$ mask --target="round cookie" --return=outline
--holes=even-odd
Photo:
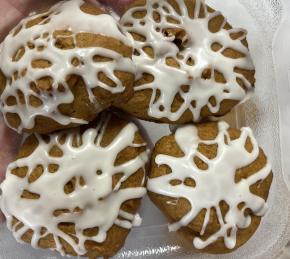
[[[8,125],[19,132],[23,132],[47,134],[60,129],[72,127],[82,124],[86,124],[96,118],[97,114],[114,103],[125,102],[133,95],[133,86],[135,75],[135,66],[131,59],[132,55],[132,48],[128,39],[120,30],[116,20],[99,7],[86,3],[82,0],[72,0],[59,2],[49,10],[40,14],[34,14],[24,19],[20,23],[6,38],[0,47],[0,95],[1,109]]]
[[[177,231],[189,241],[194,251],[217,254],[228,253],[237,249],[248,241],[255,232],[267,210],[266,202],[273,177],[270,165],[264,153],[259,147],[250,128],[234,129],[224,122],[200,124],[196,126],[190,125],[179,128],[175,134],[164,137],[156,144],[152,159],[152,167],[147,185],[150,198],[155,204],[170,220],[169,231]]]
[[[233,28],[220,13],[205,5],[204,0],[154,0],[150,1],[138,0],[133,3],[121,18],[121,24],[124,30],[130,34],[135,48],[133,59],[137,66],[138,74],[135,84],[135,96],[126,104],[117,105],[122,109],[142,119],[154,121],[179,124],[194,121],[199,121],[210,116],[222,116],[229,112],[235,105],[245,100],[248,93],[253,91],[255,82],[255,72],[248,48],[246,37],[246,30]]]
[[[56,250],[63,255],[86,256],[90,258],[111,257],[122,247],[131,228],[141,224],[141,220],[137,213],[140,203],[140,199],[146,194],[145,181],[145,164],[148,158],[146,144],[139,133],[136,125],[105,114],[98,123],[83,127],[43,136],[35,134],[27,137],[22,146],[15,162],[11,163],[8,167],[5,180],[2,184],[1,209],[7,220],[7,226],[12,232],[17,241],[31,244],[34,248],[44,248]]]

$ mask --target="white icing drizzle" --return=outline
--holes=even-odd
[[[97,111],[101,111],[103,108],[95,99],[91,90],[98,86],[103,88],[113,93],[122,93],[125,89],[120,80],[115,76],[114,71],[118,70],[135,73],[135,66],[130,58],[125,58],[117,52],[104,48],[99,47],[81,48],[76,47],[72,49],[61,50],[55,46],[56,40],[53,36],[54,31],[59,30],[70,30],[75,44],[76,43],[76,34],[83,32],[103,35],[115,38],[130,46],[130,41],[121,32],[116,21],[108,14],[93,15],[83,12],[80,8],[84,2],[83,0],[71,0],[69,1],[63,1],[57,4],[44,14],[34,14],[22,20],[18,28],[22,29],[15,35],[16,29],[10,32],[0,47],[0,68],[8,79],[5,90],[1,97],[1,101],[2,105],[1,109],[4,114],[11,113],[17,113],[23,121],[18,130],[20,133],[23,128],[30,129],[34,127],[35,117],[39,115],[51,118],[63,125],[67,125],[73,123],[85,124],[86,121],[66,116],[59,112],[58,107],[61,104],[71,103],[74,97],[66,82],[67,76],[73,74],[82,76],[86,84],[91,101],[95,104]],[[39,95],[30,88],[30,83],[44,77],[51,77],[53,81],[52,89],[49,91],[41,91]],[[32,67],[32,61],[41,59],[51,61],[51,66],[44,69],[37,69]],[[97,76],[99,72],[105,73],[116,85],[116,87],[111,87],[99,81]],[[39,24],[29,28],[26,27],[27,22],[47,14],[47,19]],[[33,95],[39,98],[44,104],[40,107],[32,107],[29,103],[29,96]],[[25,47],[25,53],[19,61],[13,62],[12,58],[16,52],[21,47]],[[96,55],[104,56],[113,59],[109,62],[94,62],[92,58]],[[9,107],[6,103],[8,96],[15,96],[17,100],[17,104]],[[18,90],[23,92],[26,104],[22,105],[17,95]],[[74,66],[71,61],[76,57],[80,62],[80,66]],[[64,86],[64,92],[61,92],[57,89],[60,84]],[[35,49],[30,49],[27,43],[34,43]],[[12,76],[17,71],[19,75],[15,81]],[[43,51],[37,51],[35,48],[44,46]],[[25,76],[20,76],[22,71],[26,71]]]
[[[210,32],[208,28],[209,21],[222,13],[217,11],[210,13],[206,8],[203,0],[195,0],[196,5],[194,19],[190,18],[187,8],[183,0],[177,1],[180,7],[181,15],[180,16],[166,0],[154,0],[147,1],[145,6],[130,8],[121,19],[121,23],[126,31],[137,33],[146,37],[146,42],[136,41],[131,37],[135,48],[141,55],[134,55],[133,59],[137,66],[140,78],[143,73],[148,73],[154,76],[154,81],[147,84],[135,87],[135,91],[149,89],[153,90],[151,100],[148,111],[148,115],[156,119],[166,118],[172,121],[176,121],[189,109],[192,113],[194,122],[200,120],[200,114],[203,107],[207,106],[213,114],[219,112],[221,102],[226,99],[241,101],[245,99],[247,92],[251,92],[254,88],[251,84],[242,74],[234,72],[234,68],[238,67],[242,69],[250,70],[254,69],[249,51],[241,42],[246,36],[246,31],[239,29],[233,29],[227,30],[222,27],[226,24],[226,19],[217,33]],[[184,50],[179,50],[177,46],[173,43],[174,36],[164,36],[164,29],[184,29],[188,35],[185,37],[188,41]],[[244,54],[244,57],[235,59],[225,57],[222,53],[226,48],[232,48]],[[173,101],[177,94],[180,94],[184,102],[176,112],[172,112],[171,108]],[[214,69],[223,74],[226,80],[225,84],[217,83],[214,78]],[[166,58],[170,57],[176,59],[180,67],[179,69],[166,65]],[[150,46],[149,47],[153,48],[155,58],[150,58],[142,48]],[[134,18],[133,14],[138,11],[147,11],[147,14],[141,19]],[[206,80],[202,78],[202,74],[205,69],[210,69],[212,77]],[[216,42],[222,45],[221,49],[215,53],[211,48],[211,45]],[[235,40],[231,39],[230,33],[243,32],[243,36]],[[160,22],[156,22],[153,17],[154,12],[160,13]],[[167,21],[171,16],[180,22],[180,24],[174,24]],[[202,7],[205,12],[205,18],[199,18],[199,12]],[[246,91],[237,83],[237,77],[243,82],[246,88]],[[216,101],[216,106],[212,105],[209,101],[210,97],[215,97]],[[195,63],[192,67],[186,63],[189,58],[193,59]],[[181,89],[182,84],[189,86],[188,92]],[[160,97],[155,101],[156,95],[160,90]],[[180,56],[184,57],[180,59],[176,57]]]
[[[185,126],[176,130],[175,137],[177,143],[185,155],[179,158],[160,154],[156,157],[155,161],[158,166],[165,165],[170,167],[172,173],[160,177],[149,179],[147,187],[149,191],[177,199],[184,198],[190,202],[191,206],[191,210],[178,222],[169,225],[169,231],[176,231],[183,226],[187,226],[199,213],[202,209],[206,209],[206,213],[200,234],[202,236],[205,232],[209,222],[210,211],[213,207],[217,214],[220,229],[206,240],[196,237],[193,241],[194,248],[202,249],[213,243],[219,238],[224,238],[225,246],[230,249],[234,248],[236,244],[236,233],[238,229],[246,229],[251,223],[251,217],[244,215],[245,210],[249,209],[257,216],[262,216],[266,213],[267,207],[266,201],[260,197],[251,193],[250,187],[259,181],[263,181],[271,172],[271,166],[268,161],[264,167],[253,175],[235,184],[235,178],[236,170],[249,165],[257,159],[260,151],[257,143],[250,128],[242,128],[240,137],[235,140],[231,140],[228,132],[229,125],[224,122],[218,122],[219,132],[216,139],[207,141],[199,139],[196,126]],[[218,144],[217,155],[212,161],[198,151],[198,144],[213,145]],[[196,186],[192,187],[182,184],[173,186],[169,183],[173,180],[179,180],[183,183],[187,177],[195,180]],[[208,165],[208,170],[200,170],[193,161],[195,156],[199,158]],[[229,209],[224,218],[219,205],[221,201],[225,201],[228,205]],[[248,137],[251,141],[253,149],[250,154],[245,148],[245,144]],[[240,210],[237,205],[244,203],[244,207]]]
[[[125,181],[139,169],[144,168],[148,158],[148,151],[143,152],[135,158],[117,166],[114,165],[118,154],[127,147],[135,147],[146,146],[146,144],[133,144],[137,127],[132,123],[127,124],[108,147],[101,147],[100,144],[110,118],[106,118],[97,128],[90,128],[82,134],[76,129],[67,132],[67,137],[64,144],[60,143],[61,134],[50,135],[50,142],[46,143],[39,135],[35,135],[39,141],[39,145],[31,155],[13,162],[8,166],[6,179],[2,184],[1,209],[6,216],[8,228],[12,231],[16,239],[20,242],[23,234],[31,228],[34,232],[31,243],[32,247],[38,247],[38,243],[41,238],[49,234],[53,234],[57,251],[64,254],[63,248],[60,242],[60,237],[71,245],[77,254],[82,255],[86,254],[85,241],[90,240],[101,243],[106,240],[107,232],[114,224],[129,229],[142,223],[139,215],[132,215],[120,209],[121,206],[125,201],[143,197],[147,190],[143,187],[120,189],[121,183]],[[79,240],[78,244],[71,236],[61,231],[57,225],[62,222],[75,223],[76,236]],[[29,184],[28,177],[37,165],[43,165],[44,173],[35,181]],[[28,167],[27,177],[22,178],[11,174],[11,170],[18,167]],[[68,195],[64,191],[64,187],[74,176],[77,180],[74,191]],[[49,152],[54,145],[58,145],[63,152],[63,157],[50,157]],[[20,198],[24,189],[40,195],[39,199],[26,199]],[[84,229],[99,227],[98,235],[89,238],[82,233]],[[112,190],[112,176],[120,172],[124,173],[116,187]],[[59,165],[57,172],[51,174],[48,170],[49,163]],[[16,230],[19,224],[12,226],[13,216],[25,225]],[[73,147],[72,142],[75,135],[82,144],[78,147]],[[52,213],[63,208],[70,211],[57,216]],[[85,185],[81,185],[79,181],[80,177],[84,178]],[[74,212],[75,208],[80,208],[83,212]],[[41,234],[42,227],[46,228],[45,234]],[[96,173],[100,170],[101,174]]]

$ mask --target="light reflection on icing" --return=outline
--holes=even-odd
[[[233,249],[236,245],[236,234],[237,230],[247,228],[251,223],[251,217],[244,215],[245,210],[249,209],[257,216],[262,216],[266,213],[267,207],[266,201],[260,197],[251,193],[250,186],[267,178],[271,171],[271,166],[269,162],[260,170],[248,178],[235,183],[235,174],[237,170],[253,163],[258,157],[260,151],[257,143],[250,128],[242,128],[240,137],[235,140],[231,140],[228,132],[229,125],[224,122],[218,122],[219,132],[216,139],[207,141],[199,139],[196,126],[186,126],[178,129],[175,134],[175,138],[177,143],[185,155],[179,158],[161,154],[156,157],[155,161],[157,165],[167,165],[173,172],[169,174],[148,180],[147,189],[152,192],[174,198],[185,198],[191,204],[191,210],[178,222],[169,225],[169,231],[177,231],[182,227],[188,225],[199,213],[203,209],[207,210],[201,232],[201,236],[204,234],[209,222],[211,208],[215,208],[220,226],[219,230],[204,241],[198,237],[194,238],[193,243],[194,247],[198,249],[202,249],[213,243],[219,238],[223,237],[226,248]],[[218,144],[217,155],[212,161],[206,157],[197,150],[199,144],[211,145]],[[192,178],[196,184],[194,188],[183,184],[172,186],[169,182],[176,179],[182,182],[187,178]],[[208,165],[208,170],[200,170],[193,161],[195,156],[199,158]],[[219,205],[221,201],[225,201],[228,205],[229,209],[224,218]],[[253,148],[250,154],[245,148],[246,138],[250,138]],[[237,206],[242,203],[246,205],[240,210]],[[226,139],[228,144],[224,144]]]
[[[148,111],[148,115],[154,118],[166,118],[172,121],[176,121],[181,118],[185,111],[189,109],[193,116],[193,121],[199,121],[202,108],[207,105],[212,114],[219,112],[221,102],[226,99],[242,101],[246,98],[247,92],[253,91],[253,85],[241,74],[234,72],[235,67],[250,70],[254,69],[248,49],[241,42],[246,36],[246,31],[239,29],[233,29],[227,30],[223,28],[216,33],[210,32],[208,28],[209,21],[221,13],[216,11],[210,14],[205,8],[205,18],[199,18],[199,10],[204,7],[204,1],[200,0],[195,1],[196,5],[194,19],[189,17],[187,8],[183,0],[178,1],[181,12],[180,16],[166,0],[153,0],[147,2],[145,6],[130,8],[121,19],[121,23],[126,31],[137,33],[146,37],[146,42],[136,41],[131,37],[135,48],[141,55],[134,55],[133,59],[137,66],[140,78],[142,73],[148,73],[154,76],[154,81],[150,83],[135,87],[135,91],[152,89],[153,91]],[[166,29],[182,29],[186,31],[188,43],[185,45],[185,49],[181,50],[173,43],[174,36],[165,36],[162,32]],[[202,77],[202,72],[206,69],[210,69],[212,76],[215,69],[223,74],[227,83],[218,83],[214,80],[214,76],[206,81]],[[243,58],[234,59],[225,57],[222,53],[227,48],[232,48],[244,54]],[[184,101],[180,108],[174,112],[171,109],[173,101],[178,93]],[[165,60],[169,57],[175,58],[178,62],[180,67],[179,69],[167,66]],[[155,55],[153,59],[146,54],[142,49],[149,46],[152,47]],[[138,11],[147,11],[147,14],[141,19],[134,18],[133,14]],[[215,52],[211,49],[211,45],[216,42],[220,43],[222,47],[219,51]],[[230,33],[244,32],[242,36],[235,40],[231,39]],[[173,17],[178,20],[181,24],[174,24],[167,21],[167,17]],[[160,15],[160,22],[156,22],[153,17],[153,13],[157,11]],[[192,58],[195,63],[193,66],[186,65],[187,58]],[[241,87],[236,80],[237,78],[241,79],[245,85],[246,91]],[[181,86],[189,84],[190,88],[188,92],[182,91]],[[209,101],[210,97],[215,97],[216,101],[216,105],[212,105]],[[160,97],[155,101],[155,97],[160,90]],[[177,55],[184,57],[181,59],[176,59]],[[225,20],[222,27],[226,24]]]
[[[31,243],[32,247],[38,247],[38,243],[41,238],[51,233],[54,238],[57,251],[64,254],[63,248],[59,240],[61,238],[71,245],[77,254],[82,255],[87,252],[84,245],[86,240],[90,240],[100,243],[106,240],[107,232],[114,224],[128,229],[141,224],[141,218],[137,215],[133,215],[120,209],[122,203],[128,200],[144,197],[146,189],[142,187],[120,189],[121,183],[125,181],[139,169],[143,169],[148,158],[147,151],[143,152],[135,158],[115,167],[114,163],[118,154],[127,147],[137,147],[146,146],[146,144],[133,144],[137,127],[132,123],[127,124],[107,147],[100,146],[109,118],[102,121],[97,128],[90,128],[81,135],[78,129],[68,131],[67,137],[64,144],[60,144],[61,134],[50,135],[50,140],[48,144],[37,134],[39,144],[35,151],[29,156],[18,160],[10,164],[7,171],[6,179],[2,184],[1,208],[7,219],[8,228],[12,231],[16,239],[20,242],[23,234],[31,228],[34,232]],[[79,240],[79,244],[70,236],[61,231],[57,225],[62,222],[70,222],[75,224],[76,236]],[[64,187],[74,176],[77,180],[82,176],[85,182],[83,186],[77,181],[75,189],[71,194],[64,193]],[[33,183],[28,184],[28,178],[32,171],[38,165],[43,165],[44,173]],[[28,166],[28,172],[26,177],[20,178],[10,173],[14,168]],[[40,195],[40,199],[32,200],[20,198],[24,189]],[[63,157],[50,157],[49,152],[54,145],[58,145],[63,152]],[[96,236],[88,237],[83,234],[84,229],[98,227],[99,231]],[[112,189],[112,176],[120,172],[124,174],[114,189]],[[59,164],[59,169],[54,174],[48,171],[48,164]],[[17,230],[18,225],[12,226],[13,216],[25,224]],[[70,213],[64,213],[57,217],[52,214],[58,209],[68,209]],[[75,134],[82,145],[79,147],[73,147],[72,142]],[[83,212],[73,214],[74,208],[80,208]],[[44,234],[40,233],[42,227],[48,229]],[[97,170],[101,170],[102,174],[97,176]]]
[[[53,36],[54,31],[61,30],[68,30],[72,32],[74,43],[76,43],[76,34],[82,32],[99,34],[115,38],[121,41],[129,46],[130,42],[120,31],[116,21],[108,14],[93,15],[83,12],[80,8],[84,2],[83,0],[70,0],[61,2],[52,7],[46,14],[50,20],[45,24],[46,20],[42,23],[29,28],[24,27],[30,21],[45,14],[32,15],[22,20],[20,24],[21,30],[17,35],[13,36],[16,29],[11,32],[0,46],[0,68],[8,79],[12,77],[13,74],[16,70],[19,74],[27,68],[26,75],[11,82],[7,80],[6,88],[1,97],[1,101],[2,105],[1,109],[4,114],[11,113],[16,113],[20,116],[22,123],[18,129],[19,133],[24,128],[31,129],[34,125],[36,116],[40,115],[51,118],[63,125],[67,125],[73,123],[85,124],[86,121],[66,116],[59,112],[58,105],[70,103],[75,99],[66,82],[67,76],[73,74],[82,76],[86,84],[90,99],[95,104],[96,112],[101,111],[103,108],[95,99],[91,90],[98,86],[103,88],[113,93],[122,93],[125,89],[120,80],[115,76],[114,71],[118,70],[135,73],[135,67],[132,61],[128,58],[124,58],[117,52],[104,48],[99,47],[81,48],[76,47],[72,49],[61,50],[55,46],[56,40]],[[53,79],[53,89],[49,91],[42,91],[39,95],[30,89],[30,83],[47,76]],[[52,65],[44,69],[37,69],[32,67],[31,61],[41,59],[50,61]],[[116,87],[111,87],[99,81],[97,76],[99,72],[104,72],[116,85]],[[29,95],[35,96],[43,101],[43,106],[36,108],[32,107],[29,103]],[[25,53],[19,61],[13,63],[12,58],[15,52],[22,46],[25,47]],[[114,60],[109,62],[94,62],[92,58],[96,55],[104,56]],[[17,105],[9,106],[6,103],[8,96],[15,96],[17,100]],[[22,90],[27,104],[22,105],[17,96],[17,90]],[[77,67],[72,65],[72,60],[77,57],[81,63]],[[56,89],[60,83],[65,87],[65,91],[61,92]],[[35,44],[35,49],[30,49],[27,44],[28,42]],[[36,47],[46,46],[42,51],[36,51]]]

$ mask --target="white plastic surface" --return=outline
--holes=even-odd
[[[245,28],[249,31],[248,39],[257,72],[256,76],[257,80],[255,96],[236,110],[235,115],[236,126],[248,126],[252,127],[257,138],[273,165],[274,179],[269,200],[269,210],[258,230],[251,240],[237,251],[229,255],[215,256],[194,254],[188,249],[180,248],[181,241],[175,233],[168,233],[166,221],[162,215],[146,197],[143,201],[141,212],[143,223],[141,227],[133,229],[128,238],[125,246],[116,258],[206,258],[259,258],[268,259],[277,257],[290,239],[290,194],[287,186],[290,187],[290,119],[290,76],[290,0],[208,0],[207,3],[218,10],[222,11],[232,25]],[[0,228],[0,258],[7,259],[54,259],[61,258],[57,253],[40,250],[35,250],[26,245],[17,244],[4,224]],[[146,122],[142,123],[153,143],[161,137],[171,132],[167,125],[160,125]]]

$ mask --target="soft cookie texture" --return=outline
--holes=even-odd
[[[139,118],[152,121],[171,123],[183,123],[193,121],[199,121],[210,116],[221,116],[226,114],[237,104],[244,100],[249,92],[253,91],[255,80],[255,72],[248,48],[245,30],[233,28],[220,13],[205,5],[204,0],[154,0],[150,1],[142,0],[136,0],[127,10],[121,18],[121,24],[124,30],[130,34],[135,47],[133,59],[137,66],[138,74],[134,87],[135,95],[127,104],[117,105],[122,109]]]
[[[231,128],[224,122],[200,124],[196,126],[190,125],[179,128],[175,134],[164,137],[156,144],[153,154],[150,174],[147,186],[150,198],[156,205],[170,220],[169,230],[179,232],[188,240],[195,251],[217,254],[232,252],[247,242],[257,229],[261,221],[261,217],[265,215],[267,208],[266,202],[273,177],[270,165],[264,153],[259,147],[250,128],[237,129]]]
[[[8,125],[19,132],[25,132],[50,133],[56,130],[73,127],[81,124],[85,124],[95,119],[98,113],[114,103],[125,102],[133,95],[133,87],[135,71],[135,66],[131,60],[132,48],[128,39],[121,31],[116,21],[100,7],[88,4],[81,0],[72,0],[58,3],[49,10],[40,14],[34,14],[24,19],[20,23],[6,38],[0,47],[0,95],[1,109]]]
[[[44,248],[56,250],[63,255],[85,256],[90,258],[111,257],[122,247],[131,228],[141,223],[140,217],[136,214],[140,204],[140,200],[146,192],[145,186],[145,164],[148,159],[146,145],[135,124],[120,119],[105,113],[97,122],[84,127],[43,136],[36,134],[28,136],[24,142],[15,161],[8,166],[6,179],[2,184],[1,209],[6,217],[8,227],[19,242],[26,242],[37,248]]]

